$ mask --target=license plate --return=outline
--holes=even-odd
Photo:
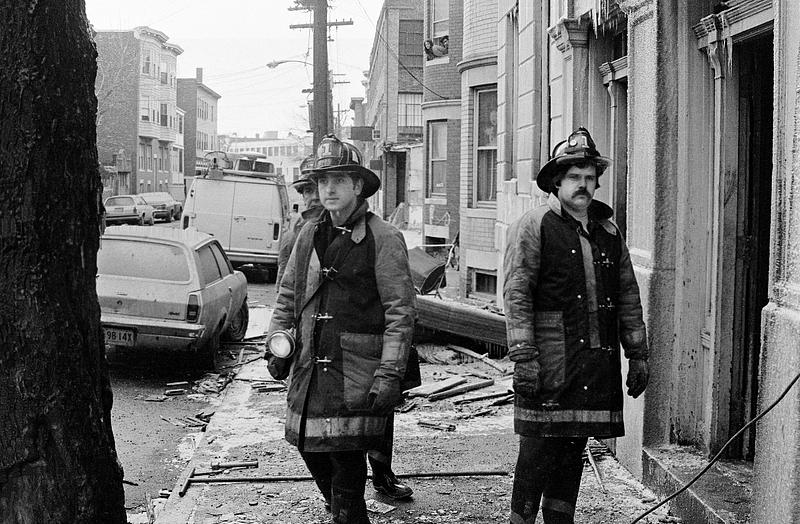
[[[124,208],[122,207],[115,207],[114,206],[113,211],[118,212],[123,212],[124,210]]]
[[[133,330],[118,328],[105,327],[104,330],[105,343],[110,345],[127,346],[134,347],[135,339],[135,335]]]

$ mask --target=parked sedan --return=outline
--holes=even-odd
[[[101,310],[101,321],[106,343],[111,346],[186,351],[197,354],[205,365],[212,362],[221,337],[236,341],[243,340],[248,325],[247,284],[244,274],[234,270],[219,244],[212,236],[192,230],[122,226],[106,228],[97,257],[98,275],[96,287]]]
[[[106,212],[105,220],[107,225],[111,225],[117,223],[124,223],[142,225],[154,225],[153,207],[148,204],[140,195],[119,195],[110,197],[104,201],[104,205]]]
[[[149,205],[154,207],[154,218],[163,219],[169,222],[175,219],[179,219],[182,212],[182,204],[174,199],[168,192],[155,192],[151,193],[138,193]]]

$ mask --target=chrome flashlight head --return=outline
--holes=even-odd
[[[287,358],[291,357],[295,349],[295,343],[294,330],[276,330],[269,335],[266,341],[267,348],[275,356],[281,358]]]

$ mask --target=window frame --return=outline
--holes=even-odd
[[[473,138],[472,143],[473,163],[473,186],[472,197],[473,207],[496,207],[497,197],[497,122],[495,120],[495,137],[493,145],[479,145],[480,140],[480,100],[482,94],[494,92],[495,98],[495,115],[497,115],[497,84],[473,87]],[[479,159],[481,151],[494,151],[494,163],[493,176],[491,177],[489,186],[491,194],[489,199],[482,199],[478,192],[480,175],[479,170],[480,163]]]
[[[423,94],[411,92],[398,92],[397,99],[397,117],[398,127],[423,127],[422,110]],[[412,110],[409,112],[409,107]]]
[[[428,170],[427,191],[428,197],[441,196],[446,196],[447,186],[447,160],[448,156],[447,145],[447,120],[433,120],[427,122],[428,126],[427,141],[428,155],[427,164]],[[444,150],[444,157],[433,158],[434,135],[433,128],[439,126],[443,129],[445,145]],[[434,170],[434,163],[444,163],[445,168],[444,175],[443,186],[440,192],[435,189]]]
[[[430,38],[438,38],[444,36],[449,36],[449,0],[430,0],[429,5],[430,24],[428,29]],[[435,18],[436,5],[442,6],[446,12],[446,17],[438,19]],[[440,29],[442,24],[444,24],[444,30]],[[439,26],[439,30],[437,30],[437,25]]]

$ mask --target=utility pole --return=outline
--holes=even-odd
[[[329,79],[327,42],[328,34],[328,26],[353,25],[352,20],[327,22],[327,0],[296,0],[296,6],[289,10],[313,9],[313,24],[296,24],[290,25],[290,29],[300,29],[311,28],[313,32],[313,69],[314,75],[312,120],[313,146],[315,151],[323,136],[332,131],[331,91]]]
[[[313,147],[315,153],[323,136],[328,133],[329,115],[329,98],[330,86],[328,80],[327,19],[327,0],[315,0],[313,20],[313,62],[314,98]]]

